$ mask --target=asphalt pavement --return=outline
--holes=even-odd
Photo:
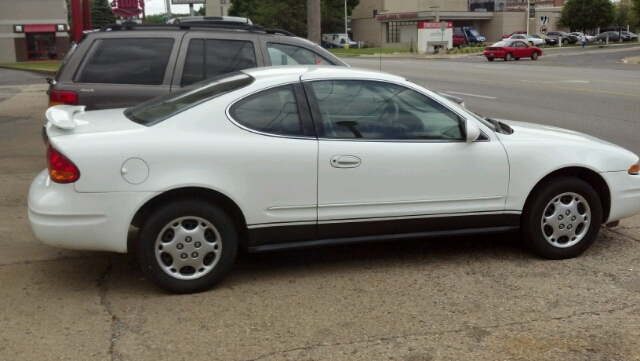
[[[579,258],[560,261],[544,261],[522,249],[518,235],[496,235],[392,242],[250,255],[241,253],[229,276],[211,291],[192,295],[168,295],[152,285],[128,255],[62,250],[39,244],[28,226],[26,197],[31,180],[45,167],[45,149],[40,136],[46,105],[45,84],[27,85],[32,79],[29,74],[8,99],[0,102],[0,322],[0,360],[266,360],[536,360],[639,360],[640,350],[640,215],[623,221],[617,229],[602,229],[594,246]],[[483,61],[389,59],[382,68],[463,97],[469,108],[487,115],[562,126],[600,136],[640,153],[638,90],[639,68],[620,70],[544,65],[534,62],[490,63]],[[361,66],[375,67],[376,62],[366,59],[346,59]],[[0,69],[0,79],[5,79],[5,70]]]

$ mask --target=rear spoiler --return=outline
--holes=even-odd
[[[46,117],[50,123],[57,127],[61,129],[74,129],[77,125],[74,119],[75,115],[85,112],[85,106],[65,105],[58,105],[48,108],[46,112]]]

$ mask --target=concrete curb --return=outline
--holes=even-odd
[[[0,68],[8,69],[13,70],[20,71],[24,71],[41,74],[54,76],[57,72],[58,71],[53,71],[37,69],[30,69],[16,68],[8,66],[4,66],[0,65]]]

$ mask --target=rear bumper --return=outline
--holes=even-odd
[[[611,208],[609,216],[605,223],[616,221],[625,218],[633,216],[640,213],[640,175],[631,175],[627,171],[615,172],[600,173],[608,184],[611,191]]]
[[[50,181],[47,170],[37,176],[31,184],[28,200],[28,214],[31,227],[37,238],[43,243],[56,247],[84,250],[127,252],[127,234],[131,220],[136,211],[149,199],[158,193],[143,192],[83,193],[76,192],[73,184],[58,184]]]

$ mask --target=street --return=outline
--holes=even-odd
[[[243,360],[404,360],[409,361],[468,360],[640,360],[640,215],[622,221],[617,229],[602,229],[595,244],[579,258],[560,261],[542,260],[521,247],[518,234],[428,239],[257,254],[240,253],[228,277],[207,293],[171,296],[150,284],[129,255],[56,249],[38,243],[30,229],[27,216],[27,194],[31,180],[45,167],[45,148],[40,135],[47,103],[44,76],[0,68],[0,248],[0,310],[0,360]],[[463,98],[470,110],[489,117],[533,122],[580,131],[620,145],[640,155],[640,65],[621,64],[622,57],[640,56],[637,48],[616,52],[590,51],[584,54],[543,55],[538,61],[489,62],[482,56],[443,60],[387,58],[345,58],[349,65],[397,73],[421,85]]]

